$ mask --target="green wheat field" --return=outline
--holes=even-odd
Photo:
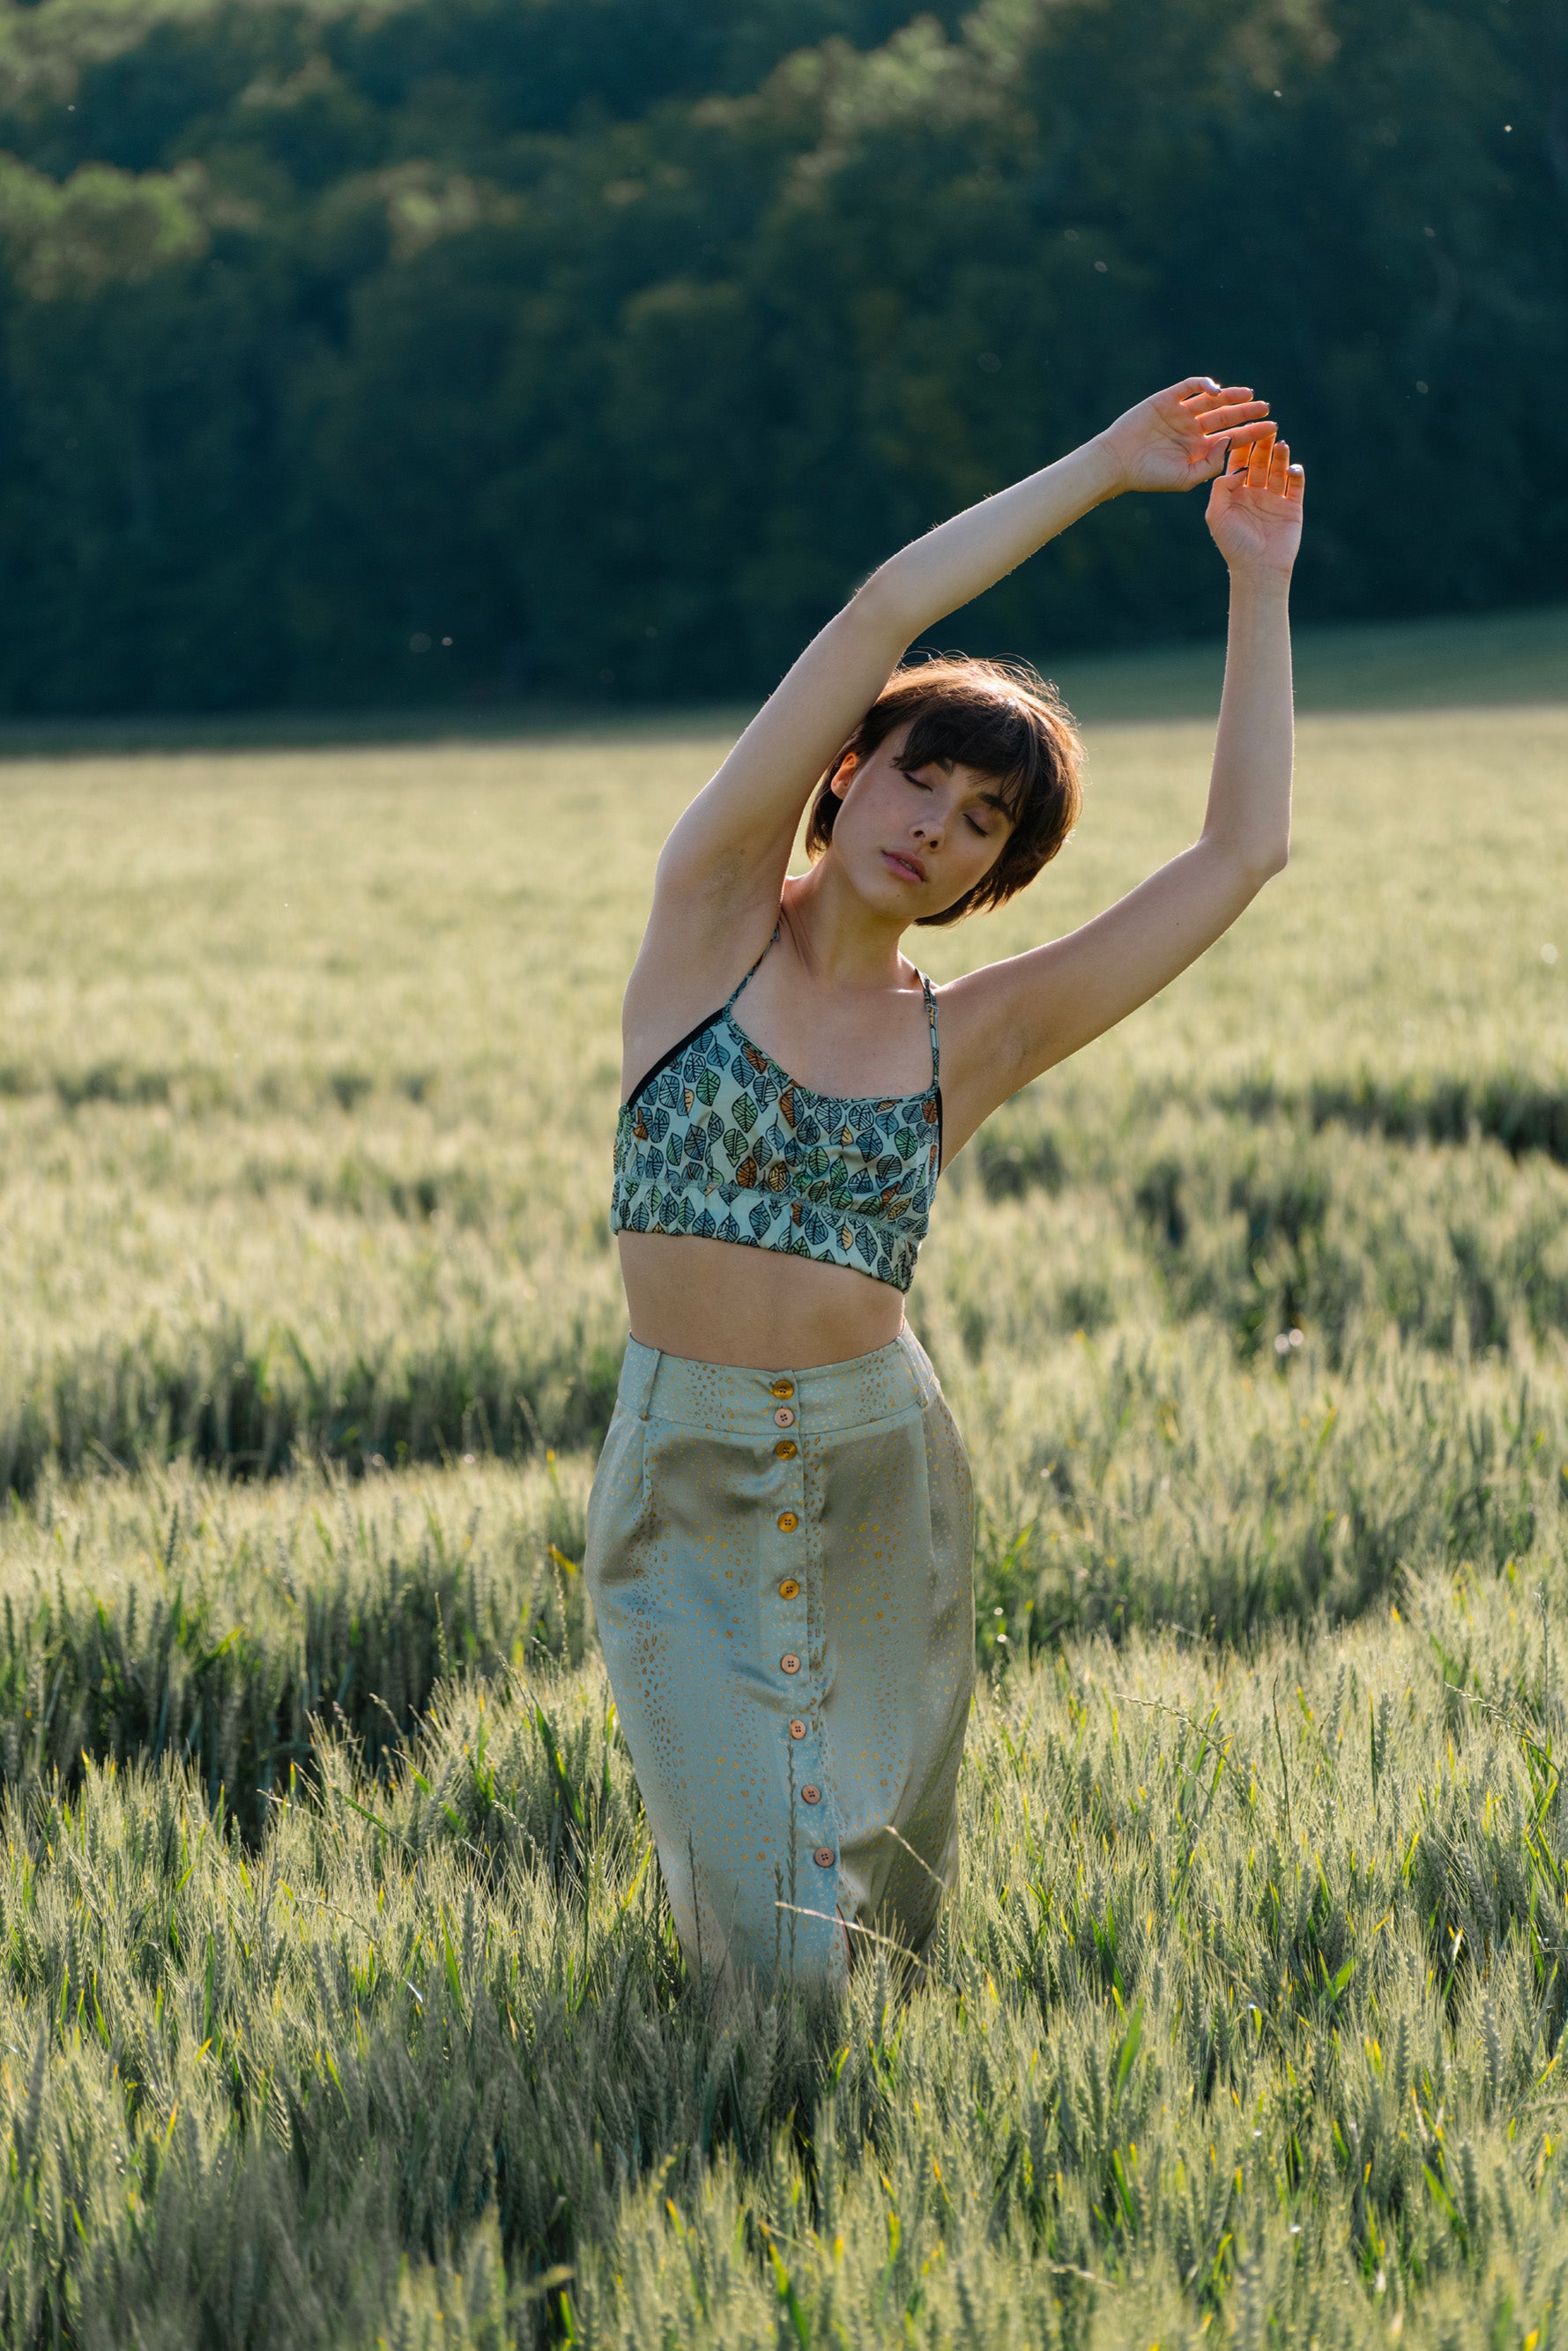
[[[662,836],[735,731],[727,716],[307,739],[13,734],[0,771],[0,2342],[12,2346],[807,2346],[1568,2345],[1568,613],[1318,637],[1302,646],[1294,861],[1224,942],[1159,1001],[1005,1109],[946,1175],[909,1310],[967,1435],[977,1475],[978,1688],[963,1782],[966,1874],[922,1980],[873,1950],[837,2009],[794,1994],[728,2007],[682,1965],[581,1588],[582,1511],[625,1331],[605,1209],[623,985]],[[1218,670],[1198,653],[1065,670],[1092,750],[1087,816],[1061,862],[999,916],[911,940],[939,979],[1071,926],[1191,837],[1206,787]]]

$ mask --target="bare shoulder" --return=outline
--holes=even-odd
[[[950,1157],[1003,1101],[1124,1019],[1174,980],[1234,922],[1261,885],[1266,869],[1239,859],[1226,845],[1200,838],[1107,908],[1063,936],[967,975],[942,991],[945,1128],[951,1126]]]

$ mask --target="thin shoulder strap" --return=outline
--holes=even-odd
[[[760,953],[731,992],[723,1008],[724,1013],[728,1013],[738,996],[761,962],[770,947],[778,940],[782,923],[782,911],[768,940]]]
[[[919,975],[928,1014],[932,1058],[932,1087],[939,1085],[939,1052],[936,998],[930,981],[923,970]]]

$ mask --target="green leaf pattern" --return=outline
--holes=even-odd
[[[618,1114],[611,1229],[696,1235],[849,1266],[907,1291],[925,1232],[941,1163],[942,1129],[935,998],[923,977],[932,1035],[933,1078],[924,1093],[896,1099],[839,1098],[814,1093],[796,1082],[743,1033],[726,1007],[646,1081]]]

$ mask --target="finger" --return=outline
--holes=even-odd
[[[1233,410],[1239,413],[1260,413],[1267,410],[1269,403],[1266,399],[1255,399],[1250,387],[1232,386],[1195,394],[1187,403],[1190,413],[1203,416],[1206,422],[1223,413]]]
[[[1230,404],[1200,413],[1197,420],[1211,437],[1223,433],[1242,430],[1260,422],[1266,417],[1269,402],[1262,401],[1254,401],[1240,404]]]
[[[1168,388],[1169,392],[1183,402],[1198,394],[1218,395],[1219,388],[1216,380],[1207,376],[1191,376]]]
[[[1228,449],[1226,478],[1239,487],[1248,487],[1255,452],[1260,445],[1266,451],[1276,429],[1271,423],[1265,426],[1243,431],[1231,439]]]
[[[1301,502],[1304,494],[1304,468],[1298,463],[1290,466],[1287,486],[1287,496],[1297,503]]]
[[[1259,433],[1274,434],[1275,426],[1254,414],[1249,421],[1218,430],[1206,430],[1203,454],[1188,461],[1197,468],[1193,477],[1198,481],[1212,480],[1224,470],[1228,452],[1232,452],[1239,447],[1245,451]],[[1254,412],[1266,408],[1267,402],[1255,402],[1250,405]],[[1200,420],[1207,428],[1213,424],[1214,418],[1205,417]],[[1239,413],[1231,410],[1223,413],[1230,414]]]
[[[1268,484],[1270,494],[1281,496],[1285,494],[1289,467],[1289,444],[1281,440],[1276,440],[1270,460]]]
[[[1214,468],[1217,472],[1228,453],[1239,450],[1245,458],[1259,434],[1270,437],[1276,429],[1270,422],[1240,426],[1227,434],[1211,434],[1206,437],[1205,450],[1217,452]]]
[[[1266,487],[1268,481],[1270,456],[1275,429],[1271,426],[1265,432],[1260,431],[1251,442],[1249,453],[1248,486],[1249,490],[1260,491]]]

